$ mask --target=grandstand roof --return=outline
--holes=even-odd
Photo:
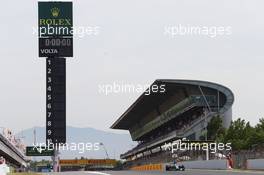
[[[145,95],[145,93],[142,94],[125,112],[111,127],[113,129],[121,129],[128,130],[135,122],[139,121],[139,119],[147,114],[165,101],[171,96],[175,94],[175,91],[184,89],[186,87],[198,87],[215,89],[226,96],[226,101],[225,105],[221,108],[222,112],[224,112],[228,110],[232,105],[234,101],[234,96],[231,90],[228,88],[219,84],[214,83],[205,81],[191,80],[163,79],[159,79],[155,81],[152,85],[165,85],[166,91],[165,93],[152,93],[149,95]]]

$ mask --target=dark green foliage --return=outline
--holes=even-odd
[[[240,118],[232,122],[229,128],[225,129],[226,128],[223,128],[222,120],[220,116],[217,116],[212,118],[212,119],[208,124],[207,131],[208,129],[208,138],[219,142],[227,143],[231,143],[232,145],[232,149],[235,150],[247,150],[252,149],[257,147],[261,147],[261,145],[264,145],[264,118],[260,119],[258,124],[254,127],[250,125],[250,123]]]
[[[223,127],[223,123],[222,119],[219,115],[214,117],[213,117],[208,124],[207,129],[208,135],[208,139],[211,140],[216,140],[220,138],[218,137],[223,137],[221,136],[225,134],[225,128]]]

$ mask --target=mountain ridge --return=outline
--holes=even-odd
[[[132,141],[129,134],[109,132],[90,127],[83,127],[81,128],[72,126],[68,126],[66,131],[67,135],[66,140],[69,145],[77,145],[77,150],[73,149],[70,151],[61,151],[60,157],[64,159],[71,159],[84,157],[87,158],[107,158],[107,153],[109,156],[109,158],[120,159],[119,155],[127,151],[133,147],[136,143]],[[34,145],[34,128],[36,131],[36,144],[44,144],[46,135],[46,128],[38,126],[39,127],[35,127],[23,130],[16,134],[19,137],[23,138],[24,143],[28,146]],[[90,150],[86,149],[85,145],[95,146],[95,144],[99,145],[99,150],[94,149]],[[102,144],[99,143],[104,143]]]

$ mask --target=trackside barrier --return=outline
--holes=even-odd
[[[144,165],[133,167],[132,166],[131,170],[140,171],[163,171],[164,169],[162,164],[150,164],[148,165]]]
[[[185,161],[178,163],[181,164],[182,164],[186,167],[184,168],[191,169],[215,169],[224,170],[228,169],[228,161],[226,160],[211,160],[205,161],[207,160],[203,160],[199,161]]]
[[[247,162],[247,169],[250,170],[264,170],[264,159],[248,159]]]

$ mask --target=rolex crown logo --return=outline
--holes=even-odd
[[[59,8],[55,7],[51,9],[52,16],[54,17],[58,17],[60,12]]]

